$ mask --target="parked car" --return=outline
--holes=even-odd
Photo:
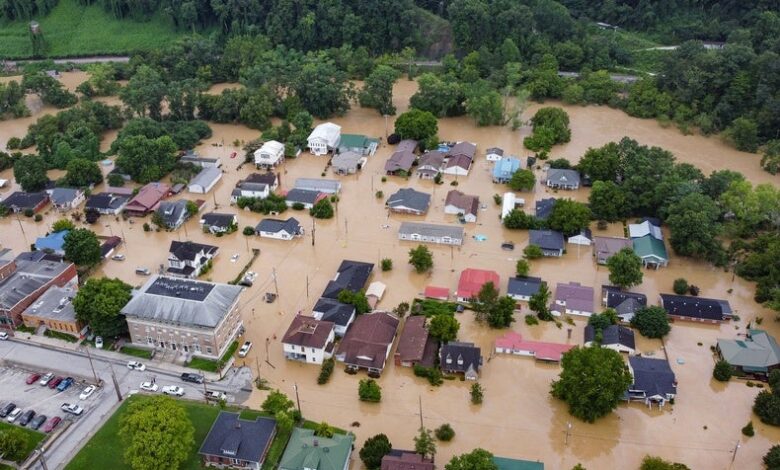
[[[74,415],[78,416],[82,414],[84,410],[83,407],[79,406],[75,404],[65,403],[61,404],[61,409],[66,412]]]
[[[201,375],[193,373],[183,373],[181,376],[181,380],[188,382],[199,384],[203,383],[204,379],[205,378]]]
[[[16,405],[13,403],[8,403],[0,409],[0,418],[5,418],[12,412],[16,409]]]
[[[509,251],[514,250],[515,246],[513,242],[509,241],[508,241],[501,243],[501,248],[504,250]]]
[[[30,428],[34,430],[38,430],[44,423],[48,419],[46,415],[40,414],[36,416],[35,417],[35,418],[30,421],[29,426]]]
[[[148,276],[152,273],[151,272],[148,268],[142,267],[138,267],[137,269],[136,267],[135,273],[139,275]]]
[[[9,337],[8,333],[3,331],[4,332],[0,332],[0,340],[7,340]]]
[[[104,339],[100,336],[97,336],[95,339],[95,347],[98,349],[102,349],[104,345],[103,340]]]
[[[145,365],[137,361],[130,361],[127,363],[127,367],[132,370],[144,371],[147,367]]]
[[[214,391],[205,391],[204,394],[207,401],[218,401],[227,400],[227,396],[224,392]]]
[[[42,430],[45,433],[50,433],[62,420],[63,419],[57,416],[53,416],[55,417],[50,418],[43,427]]]
[[[6,420],[10,423],[12,423],[16,421],[22,413],[23,409],[16,407],[18,408],[15,408],[10,412],[6,418]]]
[[[37,373],[32,373],[34,374],[30,374],[26,380],[26,384],[30,385],[31,384],[35,383],[37,381],[41,378],[41,374]]]
[[[264,296],[264,301],[269,304],[274,302],[276,300],[277,296],[275,293],[267,292],[266,292]]]
[[[25,412],[20,416],[18,421],[19,425],[23,426],[27,426],[30,422],[35,416],[36,414],[34,410],[28,410]]]
[[[151,392],[155,392],[159,389],[158,385],[152,382],[148,381],[146,382],[141,383],[140,388],[143,390]]]
[[[93,385],[89,385],[89,386],[85,388],[82,392],[79,397],[79,399],[84,400],[90,397],[95,391],[97,387]]]
[[[75,380],[71,377],[67,377],[57,386],[57,390],[60,392],[64,392],[66,390],[71,386],[74,381]]]
[[[49,381],[48,386],[49,388],[54,389],[63,381],[63,377],[60,377],[58,376]]]
[[[182,396],[184,395],[184,391],[181,387],[173,385],[168,385],[170,386],[163,386],[161,392],[162,390],[162,393],[167,395]]]
[[[238,356],[243,358],[247,356],[249,352],[252,347],[252,342],[248,341],[246,341],[242,346],[239,351]]]
[[[47,373],[42,377],[38,383],[40,384],[38,385],[44,386],[48,384],[55,376],[53,373]]]
[[[124,261],[125,259],[125,255],[121,254],[117,254],[112,256],[112,260],[117,261]]]

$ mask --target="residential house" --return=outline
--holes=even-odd
[[[270,191],[275,191],[278,187],[279,180],[278,175],[271,171],[268,171],[264,173],[253,173],[247,176],[242,182],[247,183],[260,183],[268,185]]]
[[[410,214],[417,215],[422,215],[426,214],[430,206],[431,195],[423,192],[417,191],[411,188],[401,188],[387,199],[386,205],[391,212]]]
[[[185,188],[186,187],[184,183],[175,183],[171,188],[171,195],[177,195],[181,193]]]
[[[496,271],[468,268],[462,271],[460,276],[456,293],[456,297],[459,302],[469,302],[477,297],[483,286],[489,282],[492,282],[497,291],[499,289],[500,277]]]
[[[48,330],[64,333],[78,337],[84,325],[77,320],[72,301],[77,291],[77,286],[69,286],[59,287],[54,285],[49,288],[31,305],[22,313],[22,321],[27,327],[36,329],[44,325]]]
[[[341,135],[341,127],[333,123],[327,122],[316,126],[307,139],[307,146],[312,154],[318,156],[325,155],[339,147]]]
[[[520,334],[513,331],[509,331],[495,340],[495,352],[499,354],[508,354],[533,357],[538,361],[559,363],[563,354],[575,347],[573,344],[566,344],[534,341],[524,340]]]
[[[399,324],[398,318],[386,312],[373,312],[375,313],[361,315],[357,317],[339,345],[335,357],[339,361],[344,362],[347,368],[353,370],[366,369],[371,376],[377,376],[382,373],[394,341]]]
[[[342,134],[338,148],[339,153],[349,152],[353,152],[363,156],[373,156],[377,149],[379,144],[379,140],[375,138],[370,138],[364,135],[358,134]]]
[[[501,219],[502,221],[514,210],[525,205],[525,200],[522,198],[518,198],[514,193],[510,192],[503,193],[502,202],[502,206]]]
[[[449,289],[445,287],[430,286],[426,286],[423,294],[424,298],[445,301],[449,301]]]
[[[336,336],[340,338],[345,335],[349,327],[353,322],[356,316],[356,310],[354,306],[350,304],[345,304],[334,299],[322,297],[317,302],[312,310],[312,315],[315,319],[332,323],[334,330]]]
[[[412,167],[416,161],[417,157],[413,152],[406,150],[400,150],[393,153],[385,163],[384,168],[387,175],[394,175],[405,176],[410,174]]]
[[[663,234],[661,229],[650,220],[645,220],[641,223],[637,224],[628,224],[629,234],[631,239],[641,238],[649,235],[658,240],[663,240]]]
[[[15,191],[0,202],[13,213],[21,213],[31,209],[35,213],[40,212],[48,203],[50,199],[48,195],[45,191],[41,192],[33,192]]]
[[[463,142],[458,142],[453,146],[449,148],[445,155],[446,158],[449,159],[457,157],[466,157],[470,160],[473,161],[476,155],[476,144],[468,142],[462,141]]]
[[[580,175],[578,171],[570,169],[552,169],[552,168],[547,171],[547,176],[546,185],[551,188],[558,189],[577,190],[580,185]]]
[[[730,320],[732,315],[732,311],[728,301],[708,298],[667,294],[660,294],[660,305],[672,319],[677,320],[712,323],[719,323]]]
[[[51,286],[64,287],[76,287],[78,283],[77,271],[74,264],[62,261],[62,257],[39,251],[35,252],[25,252],[14,258],[10,249],[2,249],[0,253],[0,329],[10,330],[22,323],[22,313],[45,293]]]
[[[537,461],[532,461],[519,459],[515,459],[493,456],[492,460],[498,470],[544,470],[544,463]]]
[[[580,315],[588,317],[593,314],[594,294],[594,288],[587,286],[583,286],[577,282],[570,282],[568,283],[558,283],[556,287],[555,298],[551,310],[554,315],[560,315],[563,313],[571,315]]]
[[[376,309],[376,306],[382,298],[384,294],[386,289],[386,285],[379,281],[373,281],[368,287],[365,294],[368,303],[372,310]]]
[[[644,294],[626,291],[623,290],[618,287],[602,285],[602,305],[608,308],[614,309],[622,322],[630,322],[636,312],[647,305],[647,298]]]
[[[479,200],[478,196],[470,195],[465,194],[457,190],[450,190],[447,194],[445,201],[444,213],[449,214],[455,214],[460,216],[462,220],[468,223],[476,223],[479,207]]]
[[[663,240],[656,238],[652,235],[646,235],[640,238],[636,238],[632,239],[632,245],[634,253],[641,258],[643,266],[656,268],[668,266],[668,255]]]
[[[380,470],[435,470],[435,465],[433,461],[424,457],[416,452],[403,450],[391,449],[390,452],[382,457]]]
[[[502,159],[504,155],[504,150],[500,148],[496,147],[492,147],[485,150],[486,160],[496,162]]]
[[[473,160],[465,155],[459,154],[447,158],[442,173],[450,175],[463,176],[467,176],[470,170],[471,166]]]
[[[570,244],[585,246],[590,246],[593,240],[593,236],[591,230],[588,228],[582,228],[579,233],[568,238],[567,241]]]
[[[123,241],[121,237],[115,236],[110,236],[108,237],[98,237],[104,240],[102,241],[100,248],[101,258],[104,259],[108,258],[114,251],[117,248],[121,245]]]
[[[633,382],[628,389],[626,397],[630,401],[642,401],[650,407],[654,402],[662,408],[667,401],[675,399],[677,381],[667,359],[660,359],[637,356],[630,356],[628,359],[630,372],[633,378]]]
[[[428,151],[421,156],[416,171],[419,178],[432,180],[441,174],[442,168],[444,164],[444,153],[437,151]]]
[[[174,230],[178,228],[191,217],[187,207],[189,201],[182,199],[175,201],[161,201],[158,206],[156,213],[160,215],[167,229]]]
[[[343,260],[338,269],[336,274],[333,279],[329,281],[322,295],[322,297],[338,300],[338,295],[343,289],[355,293],[363,289],[369,280],[375,264],[350,260]]]
[[[441,369],[444,373],[453,374],[463,374],[466,380],[477,380],[479,376],[479,370],[483,363],[483,359],[481,355],[481,349],[472,343],[454,341],[442,345],[440,350],[439,363]]]
[[[69,230],[61,230],[61,231],[48,234],[45,236],[36,238],[35,244],[35,249],[52,253],[62,256],[64,256],[65,252],[64,248],[65,238],[69,232]]]
[[[316,191],[300,189],[291,189],[285,193],[286,205],[291,208],[297,204],[302,204],[304,209],[310,209],[318,202],[323,199],[327,198],[327,194]]]
[[[611,325],[605,328],[601,332],[601,339],[597,338],[596,331],[593,326],[587,325],[584,330],[584,346],[589,347],[594,344],[598,344],[602,347],[614,350],[620,353],[634,354],[636,350],[634,330],[620,325]]]
[[[162,200],[169,196],[170,192],[170,186],[164,183],[152,182],[140,188],[139,192],[127,203],[124,209],[124,213],[129,216],[144,216],[157,210]]]
[[[47,191],[51,202],[55,209],[62,211],[66,211],[74,209],[81,205],[85,200],[85,194],[84,190],[76,188],[64,188],[58,187]]]
[[[244,180],[238,182],[236,186],[232,191],[230,200],[232,204],[236,204],[240,198],[266,199],[271,193],[271,186],[266,183],[253,182]]]
[[[240,413],[236,412],[220,411],[208,434],[201,445],[199,452],[203,460],[203,465],[207,467],[213,466],[222,469],[239,469],[260,470],[264,462],[276,434],[277,429],[275,420],[267,417],[257,417],[253,420],[240,418]]]
[[[209,192],[217,183],[222,177],[222,170],[217,167],[213,166],[202,169],[189,183],[188,186],[188,190],[190,193],[205,194]]]
[[[617,237],[609,237],[597,236],[593,238],[593,254],[598,264],[605,265],[609,258],[620,251],[625,248],[631,248],[634,246],[629,239]]]
[[[284,162],[285,152],[285,145],[282,143],[271,139],[270,141],[264,142],[262,146],[254,152],[254,162],[257,168],[272,168]]]
[[[186,164],[192,164],[203,168],[214,167],[218,168],[222,166],[222,160],[218,157],[201,157],[194,153],[189,153],[179,158],[179,163]]]
[[[122,212],[129,200],[130,196],[112,193],[110,192],[102,192],[100,193],[91,195],[86,201],[85,208],[85,212],[96,212],[103,215],[118,215]]]
[[[450,245],[462,245],[464,236],[464,228],[458,226],[411,222],[402,222],[398,232],[398,240]]]
[[[182,354],[187,358],[197,356],[216,360],[222,357],[238,335],[243,326],[238,304],[242,290],[241,286],[200,281],[171,277],[152,275],[140,290],[135,291],[131,299],[121,310],[126,319],[133,346],[166,350]]]
[[[219,248],[216,246],[201,244],[189,241],[183,242],[174,240],[170,243],[166,274],[170,276],[189,278],[194,278],[198,277],[208,263],[218,254]]]
[[[540,220],[547,220],[552,213],[553,210],[558,199],[552,198],[544,198],[546,199],[536,200],[535,203],[535,217]]]
[[[414,315],[406,318],[398,343],[394,356],[396,366],[412,367],[418,365],[429,368],[434,366],[438,349],[438,342],[430,335],[426,326],[426,317],[422,315]]]
[[[294,188],[312,191],[318,191],[318,192],[330,195],[334,195],[339,193],[341,189],[341,183],[337,180],[314,178],[297,178],[295,182]]]
[[[531,297],[539,291],[543,283],[542,279],[538,277],[524,276],[517,276],[515,277],[510,277],[508,281],[507,291],[507,295],[517,301],[522,301],[526,302],[530,301]]]
[[[349,470],[350,458],[354,445],[354,436],[350,434],[335,434],[331,437],[315,436],[314,430],[295,427],[279,463],[279,470]]]
[[[765,380],[769,375],[771,371],[780,368],[780,347],[774,337],[764,330],[756,329],[747,329],[744,338],[735,340],[729,339],[717,339],[717,351],[720,358],[726,361],[741,375],[758,377]]]
[[[537,246],[541,249],[544,256],[553,257],[559,257],[563,255],[564,245],[564,236],[560,232],[549,230],[529,230],[529,245]]]
[[[225,233],[236,230],[238,225],[238,219],[235,214],[210,212],[203,215],[199,222],[204,232],[209,232],[213,234],[221,233]]]
[[[322,364],[324,360],[332,357],[335,343],[334,323],[327,321],[322,321],[298,314],[294,318],[282,339],[283,351],[286,359],[304,362],[312,364]]]
[[[495,161],[492,173],[493,177],[492,178],[494,183],[501,184],[505,184],[509,182],[515,172],[521,169],[521,164],[520,160],[514,157],[506,157],[496,161]]]
[[[297,219],[291,217],[285,220],[273,219],[262,219],[255,228],[256,233],[261,237],[282,240],[292,240],[293,238],[302,236],[305,233],[303,228]]]
[[[350,151],[345,151],[334,156],[331,160],[331,168],[334,173],[340,175],[345,175],[354,174],[365,165],[367,157],[356,152]]]
[[[418,141],[411,139],[404,139],[399,142],[396,146],[396,151],[416,153],[418,146]]]

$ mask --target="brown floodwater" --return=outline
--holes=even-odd
[[[659,293],[670,291],[673,279],[683,277],[702,288],[701,295],[728,299],[741,321],[720,326],[677,324],[665,341],[666,352],[679,383],[676,404],[660,411],[637,404],[621,405],[613,414],[590,425],[570,417],[564,404],[549,396],[550,383],[560,371],[559,366],[536,363],[528,358],[498,356],[488,360],[493,340],[503,333],[475,323],[470,313],[460,314],[460,339],[480,344],[486,361],[480,381],[485,389],[485,401],[480,407],[469,404],[468,383],[447,380],[442,387],[432,387],[406,369],[389,365],[379,382],[384,391],[381,404],[364,404],[357,400],[357,383],[365,374],[350,376],[338,367],[327,386],[316,385],[318,367],[283,360],[280,340],[296,311],[308,312],[343,258],[375,262],[387,257],[395,261],[392,272],[375,271],[372,279],[384,282],[388,289],[378,308],[389,310],[402,301],[410,301],[429,284],[455,289],[461,269],[469,267],[496,270],[501,276],[502,292],[527,241],[527,232],[503,230],[498,220],[500,209],[491,198],[507,188],[493,184],[483,150],[494,145],[523,157],[522,139],[530,130],[513,131],[506,127],[477,128],[469,118],[440,119],[440,138],[448,140],[466,140],[478,143],[478,157],[469,177],[457,177],[459,191],[478,195],[485,205],[476,224],[466,224],[467,239],[460,248],[429,245],[435,256],[431,274],[415,274],[407,262],[410,243],[397,241],[396,232],[403,219],[456,224],[455,217],[443,213],[444,199],[455,177],[445,177],[445,184],[393,177],[381,182],[383,165],[393,148],[382,145],[360,174],[342,177],[343,189],[334,220],[317,221],[314,247],[311,236],[313,220],[306,212],[288,211],[284,216],[296,216],[307,230],[306,237],[289,242],[245,237],[239,232],[218,239],[200,232],[196,217],[176,232],[142,232],[142,219],[123,220],[104,217],[91,228],[101,235],[121,235],[127,242],[118,251],[127,255],[125,262],[106,261],[95,274],[118,277],[136,286],[146,281],[133,273],[136,266],[155,268],[165,263],[170,240],[189,240],[220,245],[221,250],[209,279],[223,283],[237,276],[255,248],[262,250],[251,269],[259,274],[254,286],[244,293],[240,305],[254,353],[245,362],[276,387],[292,397],[297,383],[303,413],[309,418],[356,432],[359,447],[366,438],[383,431],[397,448],[411,448],[420,420],[420,400],[425,427],[434,428],[449,422],[457,433],[452,443],[439,443],[437,462],[444,464],[454,455],[481,446],[498,455],[544,461],[549,469],[569,469],[579,461],[588,468],[636,468],[644,455],[653,454],[685,463],[695,469],[729,469],[735,444],[742,443],[732,468],[757,468],[765,451],[780,439],[780,429],[764,426],[750,411],[757,390],[737,380],[725,385],[711,380],[713,361],[709,348],[720,337],[734,338],[753,317],[764,317],[763,327],[780,338],[780,324],[772,321],[773,313],[752,302],[754,285],[708,265],[673,256],[667,269],[645,272],[644,282],[638,289],[655,302]],[[777,181],[759,169],[757,156],[734,151],[716,138],[681,135],[675,128],[663,129],[655,121],[634,119],[608,107],[565,107],[571,116],[572,142],[551,152],[575,161],[587,149],[627,135],[645,144],[662,146],[674,152],[678,160],[694,163],[706,172],[720,168],[738,169],[754,182]],[[210,194],[176,196],[207,201],[205,209],[237,212],[240,227],[256,225],[263,216],[228,206],[229,195],[236,182],[253,171],[250,165],[237,170],[240,158],[229,159],[230,153],[261,133],[243,126],[211,124],[215,135],[197,148],[202,155],[223,157],[225,175]],[[587,247],[573,247],[562,258],[533,261],[531,271],[554,286],[558,282],[577,281],[597,288],[608,281],[608,270],[595,264]],[[60,216],[48,209],[42,222],[13,217],[0,220],[0,244],[18,251],[26,248]],[[375,192],[381,190],[385,197],[407,185],[433,194],[431,210],[425,217],[389,215]],[[575,326],[547,324],[529,327],[521,319],[528,309],[524,307],[512,329],[532,339],[582,344],[584,321],[575,319]],[[385,137],[385,120],[375,110],[356,108],[336,120],[344,132]],[[320,177],[327,160],[305,153],[281,167],[281,188],[290,189],[296,177]],[[45,108],[31,118],[0,122],[0,144],[23,133],[39,113],[55,111]],[[536,198],[555,196],[587,200],[587,190],[553,193],[538,184],[534,191],[522,194],[530,208]],[[394,101],[402,113],[417,84],[404,80],[396,84]],[[644,354],[665,355],[662,342],[640,338],[637,346]],[[279,298],[273,305],[261,302],[262,294],[273,290],[272,269],[277,270]],[[753,419],[756,437],[743,438],[739,429]],[[621,235],[623,227],[615,223],[598,234]],[[256,391],[246,404],[258,407],[266,394]],[[516,251],[502,251],[499,244],[506,239],[516,242]],[[480,243],[471,237],[478,233],[488,238]],[[532,105],[523,116],[529,118],[538,105]],[[106,149],[114,134],[101,143]],[[567,422],[573,425],[566,441]],[[12,177],[8,170],[0,178]]]

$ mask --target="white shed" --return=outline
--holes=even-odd
[[[259,168],[264,167],[269,168],[277,165],[284,161],[284,157],[285,145],[280,142],[273,140],[263,143],[261,148],[257,149],[254,154],[255,165]]]
[[[511,192],[506,192],[508,193],[504,193],[502,201],[502,208],[501,221],[513,210],[519,206],[523,207],[525,202],[523,198],[517,198],[515,194]]]
[[[319,156],[321,155],[325,155],[337,148],[340,142],[341,131],[341,127],[333,123],[328,122],[317,125],[307,139],[307,144],[312,154]]]
[[[222,170],[217,167],[208,167],[203,169],[200,173],[192,179],[188,186],[188,191],[192,193],[197,193],[204,194],[210,191],[222,177]]]

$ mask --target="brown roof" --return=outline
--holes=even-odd
[[[411,316],[406,319],[397,347],[396,352],[402,362],[419,362],[423,360],[425,353],[427,343],[431,341],[427,328],[425,326],[426,316]]]
[[[395,449],[383,457],[381,463],[381,470],[435,470],[435,465],[430,459],[424,459],[422,455],[416,453],[411,451],[395,450]]]
[[[419,161],[419,167],[426,166],[432,166],[436,168],[440,168],[443,163],[444,159],[444,154],[439,151],[429,151],[422,155]]]
[[[476,151],[476,145],[469,142],[460,142],[451,147],[447,154],[448,157],[465,156],[472,160],[474,158]]]
[[[446,166],[448,168],[452,168],[458,166],[467,170],[470,168],[473,159],[465,155],[460,154],[450,157]]]
[[[476,215],[479,207],[479,200],[478,196],[470,195],[465,194],[457,190],[450,190],[446,196],[445,205],[453,205],[466,213]]]
[[[271,171],[266,173],[253,173],[249,175],[243,180],[240,181],[240,183],[263,183],[272,186],[276,184],[277,180],[277,175]]]
[[[391,157],[385,162],[385,170],[389,172],[394,172],[400,170],[409,171],[413,165],[416,158],[416,155],[410,151],[406,150],[402,151],[397,151],[391,155]]]
[[[330,334],[334,328],[334,323],[327,321],[320,321],[308,316],[297,315],[293,320],[283,338],[282,343],[320,349],[326,347]]]
[[[170,192],[170,186],[164,183],[152,182],[142,187],[134,198],[127,204],[126,209],[131,210],[144,210],[149,211],[154,210],[161,200],[165,198]]]
[[[594,251],[599,258],[608,258],[623,249],[632,247],[632,244],[630,240],[626,238],[614,237],[603,237],[597,236],[593,238]]]
[[[345,335],[338,348],[337,356],[346,363],[368,368],[382,369],[385,363],[388,347],[393,342],[399,323],[397,318],[385,312],[378,312],[370,314],[359,315]]]

